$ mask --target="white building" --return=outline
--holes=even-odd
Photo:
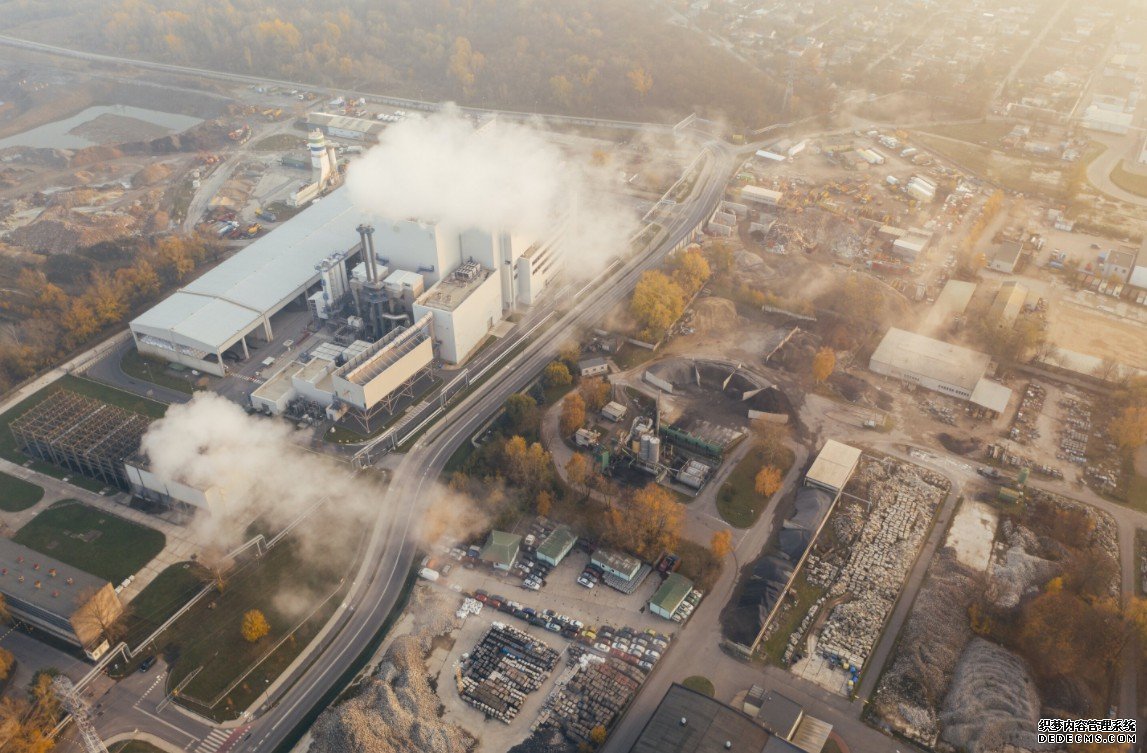
[[[466,358],[481,342],[503,315],[503,292],[500,276],[490,269],[475,261],[468,261],[423,294],[414,304],[414,315],[417,319],[429,314],[432,318],[435,343],[439,357],[449,363],[458,363]]]
[[[990,355],[896,328],[890,328],[872,355],[869,366],[870,371],[921,386],[927,389],[975,403],[982,408],[1003,412],[999,405],[1001,397],[1010,398],[1011,390],[985,378],[991,362]],[[977,393],[981,396],[990,396],[990,400],[977,401]]]

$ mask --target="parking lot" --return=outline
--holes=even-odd
[[[428,661],[430,675],[437,678],[438,692],[448,718],[480,736],[479,751],[504,752],[528,737],[539,718],[556,727],[564,721],[555,706],[569,707],[580,686],[606,687],[592,700],[585,694],[579,703],[609,717],[614,703],[619,711],[648,671],[655,670],[657,657],[671,648],[679,624],[651,614],[647,604],[662,582],[662,576],[654,570],[632,594],[624,594],[601,583],[590,589],[577,582],[591,559],[587,552],[575,548],[545,578],[545,585],[536,591],[523,587],[520,575],[497,572],[482,564],[469,569],[455,563],[449,574],[434,585],[456,593],[460,609],[466,603],[470,607],[461,628],[451,635],[451,641],[437,645]],[[492,718],[463,698],[458,689],[458,678],[465,665],[463,655],[471,655],[497,621],[524,632],[529,638],[552,647],[561,654],[559,662],[537,689],[526,693],[509,721]],[[499,601],[540,617],[531,621],[521,610],[517,616],[494,606]],[[555,632],[562,617],[567,625],[583,624],[581,636],[573,628]],[[615,646],[622,646],[633,658],[622,661]],[[468,597],[479,595],[485,601],[479,613],[474,614],[477,601]],[[552,614],[550,629],[543,626],[541,616]],[[634,655],[640,643],[642,657]],[[592,658],[578,661],[582,653]],[[654,659],[643,666],[638,662]],[[649,657],[644,651],[656,651]]]

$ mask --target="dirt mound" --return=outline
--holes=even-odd
[[[313,740],[311,749],[312,753],[407,753],[412,750],[429,753],[468,753],[476,744],[475,738],[460,726],[444,721],[441,716],[442,705],[431,684],[424,661],[434,638],[450,632],[457,626],[443,597],[423,591],[410,606],[410,612],[418,616],[413,633],[396,637],[375,672],[354,697],[323,712],[312,729]]]
[[[727,332],[736,326],[738,319],[735,304],[728,299],[712,297],[700,299],[695,306],[695,312],[694,325],[697,332],[703,334],[719,334]]]
[[[42,213],[39,219],[10,233],[7,238],[8,242],[34,252],[51,255],[71,252],[77,249],[122,238],[134,232],[138,223],[131,217],[115,214],[89,216],[60,208],[51,208]]]
[[[982,442],[978,439],[972,437],[960,438],[944,432],[941,432],[936,435],[941,444],[949,451],[953,453],[966,456],[975,453],[981,446]]]
[[[133,187],[140,187],[154,185],[164,180],[170,175],[171,171],[169,167],[161,163],[151,163],[142,169],[133,176],[131,180]]]

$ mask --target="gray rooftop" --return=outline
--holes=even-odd
[[[107,581],[47,556],[4,537],[0,537],[0,592],[9,597],[67,618],[81,606],[80,596],[89,597],[95,591],[109,585]]]
[[[714,699],[674,683],[669,689],[631,749],[629,753],[724,753],[728,749],[738,753],[761,753],[770,738],[769,733],[749,716]],[[730,741],[733,747],[726,749],[725,743]]]
[[[779,693],[770,690],[766,692],[760,701],[760,710],[757,714],[757,718],[770,732],[787,738],[791,735],[802,714],[802,708],[800,704]]]
[[[871,361],[888,365],[902,371],[928,377],[941,382],[958,386],[970,393],[987,370],[991,360],[990,355],[896,328],[891,327],[871,357]]]

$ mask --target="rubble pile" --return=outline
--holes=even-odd
[[[1030,382],[1026,389],[1016,413],[1008,436],[1014,441],[1020,444],[1029,444],[1040,435],[1037,424],[1046,396],[1046,389],[1035,382]]]
[[[359,686],[355,695],[342,703],[330,707],[321,714],[312,729],[311,753],[407,753],[414,750],[429,753],[471,753],[478,741],[462,727],[443,721],[441,703],[430,683],[424,660],[435,637],[448,634],[458,626],[448,606],[436,598],[423,597],[424,601],[410,611],[418,617],[411,633],[395,638],[372,675]]]
[[[860,497],[867,497],[871,504],[871,509],[859,536],[849,552],[847,560],[829,590],[829,597],[852,597],[834,608],[829,615],[818,639],[818,650],[827,657],[840,659],[852,665],[863,666],[879,637],[886,619],[893,607],[903,581],[923,544],[931,520],[947,491],[948,483],[943,476],[918,466],[887,460],[883,462],[872,460],[862,463],[856,479],[861,487]]]
[[[983,587],[982,578],[961,565],[952,550],[946,548],[938,554],[931,567],[927,581],[919,593],[904,627],[895,659],[882,677],[874,698],[874,712],[898,733],[926,747],[933,747],[939,732],[939,708],[948,691],[953,674],[965,646],[972,636],[966,610]]]
[[[537,641],[523,631],[500,622],[494,622],[472,651],[464,656],[457,675],[460,695],[464,701],[481,711],[488,717],[508,723],[515,718],[525,702],[527,695],[541,687],[558,662],[561,653],[541,641]]]
[[[95,215],[87,215],[56,207],[52,207],[44,211],[36,221],[12,231],[6,239],[12,244],[26,248],[37,253],[53,255],[67,253],[103,242],[113,241],[131,234],[136,228],[137,223],[132,217],[120,214],[106,213]]]
[[[697,333],[704,334],[718,334],[726,332],[736,326],[738,319],[735,304],[731,301],[724,298],[709,297],[699,299],[695,306],[694,328]]]
[[[645,676],[639,669],[613,660],[592,655],[585,655],[559,678],[532,729],[536,735],[546,736],[553,730],[559,730],[568,739],[577,743],[590,743],[590,732],[598,725],[608,730],[635,694]]]
[[[974,638],[968,644],[961,656],[941,712],[942,740],[958,749],[972,753],[993,753],[1009,746],[1021,751],[1037,749],[1036,727],[1040,706],[1034,683],[1026,663],[1012,652],[980,638]]]
[[[1045,583],[1059,573],[1061,566],[1056,562],[1037,555],[1041,548],[1034,532],[1005,519],[1001,528],[1001,539],[1006,549],[992,559],[987,597],[993,604],[1003,608],[1012,608],[1017,606],[1025,595],[1035,592]]]

